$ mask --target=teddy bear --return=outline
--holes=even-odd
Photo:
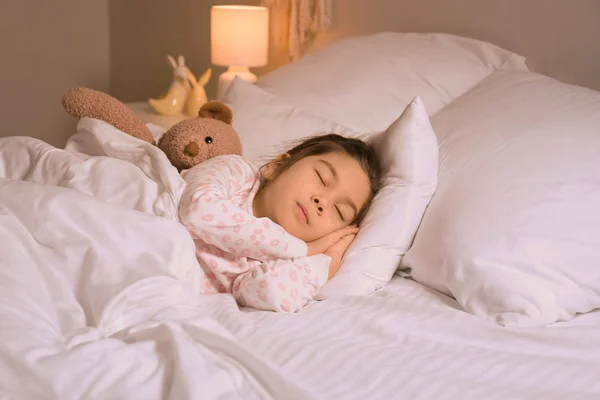
[[[145,124],[127,106],[117,99],[103,92],[84,87],[77,87],[67,91],[62,100],[62,105],[68,113],[78,119],[87,117],[101,120],[132,136],[157,146],[165,153],[171,164],[180,171],[190,168],[206,160],[219,155],[230,154],[241,155],[242,150],[239,136],[232,126],[232,110],[220,101],[210,101],[204,104],[200,109],[197,117],[186,119],[172,126],[156,143],[153,136]]]

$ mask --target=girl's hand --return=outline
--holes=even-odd
[[[307,242],[308,251],[307,255],[310,256],[318,254],[324,254],[326,250],[327,250],[336,244],[349,235],[357,235],[359,228],[354,226],[349,226],[333,232],[321,238],[311,242]]]
[[[325,251],[325,255],[331,256],[331,261],[329,269],[329,274],[328,279],[335,275],[340,268],[342,259],[346,251],[354,239],[356,235],[354,234],[349,234]]]

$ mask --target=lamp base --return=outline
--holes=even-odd
[[[235,78],[237,75],[243,80],[247,82],[252,83],[256,82],[257,76],[253,73],[249,71],[248,67],[242,66],[229,66],[227,71],[221,74],[218,82],[217,97],[218,101],[222,99],[229,86]]]

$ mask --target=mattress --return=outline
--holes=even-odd
[[[106,124],[84,118],[64,151],[28,138],[7,138],[0,141],[0,251],[0,398],[50,399],[115,398],[140,399],[429,399],[595,399],[600,398],[600,312],[593,312],[541,329],[505,328],[482,320],[462,310],[454,300],[398,275],[384,288],[371,295],[312,302],[297,315],[239,309],[231,295],[198,295],[193,241],[174,216],[182,186],[179,175],[171,171],[165,156],[150,145],[133,145],[130,138]]]

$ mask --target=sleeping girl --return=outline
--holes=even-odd
[[[369,145],[360,140],[329,134],[308,139],[270,162],[260,170],[239,156],[229,155],[215,157],[182,173],[187,185],[180,202],[179,218],[195,239],[197,258],[204,272],[203,293],[231,293],[240,305],[265,310],[292,312],[300,310],[339,269],[343,255],[358,232],[358,226],[380,185],[380,168],[377,156]]]

